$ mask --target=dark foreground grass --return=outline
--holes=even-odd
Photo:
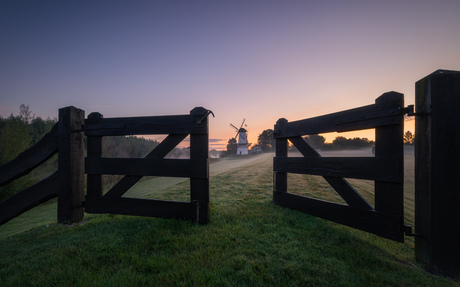
[[[211,222],[207,225],[198,225],[185,221],[111,215],[91,215],[85,223],[71,226],[55,224],[41,227],[0,240],[0,275],[3,286],[459,286],[458,282],[425,272],[414,261],[413,240],[400,244],[271,204],[272,174],[271,158],[215,176],[211,178]],[[172,196],[188,186],[184,181],[170,188]]]

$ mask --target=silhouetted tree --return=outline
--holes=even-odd
[[[324,146],[328,149],[360,149],[369,147],[373,145],[375,143],[372,141],[370,141],[366,138],[361,138],[357,137],[350,139],[348,139],[342,136],[337,136],[331,144],[327,144]]]
[[[30,123],[31,129],[32,145],[37,143],[46,133],[48,133],[57,122],[57,119],[52,120],[48,118],[45,120],[39,117],[35,118],[33,118]]]
[[[276,142],[274,138],[274,131],[271,129],[266,129],[268,130],[264,130],[258,137],[258,144],[264,152],[274,151]]]
[[[230,155],[235,155],[237,152],[237,143],[235,138],[232,138],[228,140],[227,146],[227,150],[221,152],[220,154],[220,158],[223,158]]]
[[[323,136],[317,135],[309,135],[305,137],[304,136],[304,140],[312,147],[316,149],[321,149],[324,147],[325,143],[325,139]]]
[[[235,138],[232,138],[228,140],[227,149],[227,153],[230,154],[236,154],[237,150],[237,142]]]
[[[30,110],[28,105],[22,104],[20,106],[20,110],[19,117],[22,121],[28,124],[35,118],[35,116]]]
[[[347,140],[346,138],[342,136],[339,136],[335,138],[332,143],[333,143],[333,145],[337,148],[345,149],[347,146]]]

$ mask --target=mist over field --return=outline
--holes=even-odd
[[[370,148],[356,149],[326,150],[316,149],[316,150],[321,156],[326,157],[372,157],[374,156],[372,152],[372,147],[368,147]],[[414,156],[414,146],[404,146],[404,156]],[[296,151],[291,151],[287,154],[290,156],[295,157],[301,156],[300,152]]]

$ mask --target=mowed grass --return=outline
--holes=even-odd
[[[210,186],[211,206],[211,222],[207,225],[199,225],[186,221],[115,215],[87,215],[87,221],[70,226],[58,224],[43,225],[28,231],[0,238],[0,276],[3,286],[460,286],[456,281],[425,272],[414,260],[414,243],[411,237],[403,245],[363,232],[274,205],[272,201],[273,175],[271,154],[238,164],[237,160],[228,160],[232,168],[211,172]],[[131,192],[131,196],[139,194],[180,201],[189,191],[188,180],[161,186],[160,179],[138,183]],[[318,194],[323,187],[316,179],[302,176],[292,183],[313,187]],[[161,191],[155,195],[155,186]]]

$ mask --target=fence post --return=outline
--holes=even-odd
[[[282,157],[288,157],[288,142],[287,138],[278,138],[275,136],[279,136],[282,131],[284,125],[288,123],[287,119],[280,118],[277,122],[274,128],[274,132],[276,141],[276,153],[275,155],[277,158]],[[276,205],[277,201],[277,193],[281,192],[286,193],[287,191],[287,172],[276,172],[274,175],[274,184],[273,201]]]
[[[397,124],[381,126],[375,128],[375,157],[397,157],[399,160],[398,172],[401,179],[405,178],[404,177],[403,138],[404,122],[403,114],[393,115]],[[389,182],[375,181],[375,211],[382,212],[398,216],[400,226],[404,225],[404,190],[403,179],[399,182]],[[377,98],[375,102],[377,107],[396,102],[402,110],[404,107],[404,95],[396,92],[388,92]],[[398,241],[403,242],[404,238],[403,231],[396,235],[393,231],[394,236],[398,238]]]
[[[83,201],[84,199],[84,134],[83,130],[84,124],[84,111],[71,106],[59,109],[58,136],[58,168],[59,180],[58,203],[58,223],[81,221],[84,215]]]
[[[460,274],[460,194],[459,190],[460,182],[460,148],[460,119],[458,112],[460,105],[460,72],[439,70],[416,82],[416,125],[415,148],[415,231],[417,235],[415,243],[416,260],[426,266],[430,271],[457,278]]]
[[[209,125],[207,117],[207,110],[201,107],[197,107],[190,111],[190,115],[196,118],[199,122],[198,124],[205,127],[206,132],[201,134],[191,133],[190,136],[190,159],[205,159],[207,162],[207,178],[190,178],[190,185],[191,201],[197,200],[199,203],[199,213],[197,219],[199,223],[206,224],[209,222],[209,146]]]
[[[100,197],[103,195],[102,186],[102,178],[100,174],[96,175],[92,174],[87,174],[87,196],[92,197],[90,196]],[[102,154],[102,136],[87,136],[87,158],[101,158]],[[103,115],[97,112],[94,112],[88,115],[88,121],[91,121],[92,124],[98,123],[103,117]]]

